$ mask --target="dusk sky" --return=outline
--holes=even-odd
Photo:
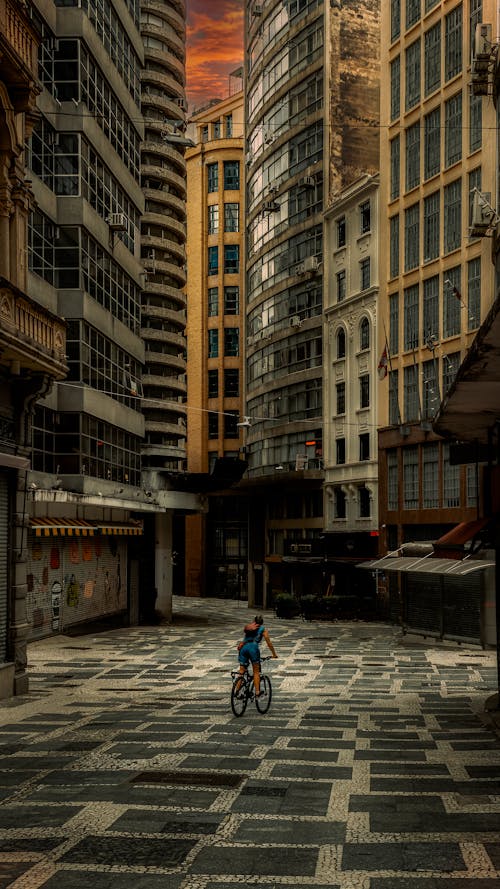
[[[243,59],[243,0],[187,0],[187,95],[191,111],[212,98],[225,98],[229,91],[229,73],[241,66]]]

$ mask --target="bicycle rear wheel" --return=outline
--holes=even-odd
[[[234,715],[238,717],[243,715],[246,709],[248,700],[248,688],[247,684],[243,678],[238,677],[234,681],[231,692],[231,707]]]
[[[255,698],[257,710],[262,714],[266,713],[269,709],[272,697],[272,687],[271,682],[268,676],[262,675],[260,679],[260,696]]]

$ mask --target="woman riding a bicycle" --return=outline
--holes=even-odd
[[[239,670],[240,674],[245,673],[246,669],[250,662],[252,663],[253,673],[253,679],[256,697],[260,697],[260,643],[264,638],[273,658],[278,658],[268,631],[265,629],[262,615],[256,615],[254,622],[245,626],[244,631],[245,636],[243,641],[239,647],[238,659],[240,666]]]

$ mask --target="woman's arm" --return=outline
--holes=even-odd
[[[265,640],[267,645],[271,652],[273,658],[277,658],[278,657],[271,640],[269,634],[267,630],[264,630],[263,636]]]

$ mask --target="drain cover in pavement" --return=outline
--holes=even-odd
[[[146,771],[138,774],[131,779],[132,783],[164,784],[190,786],[231,787],[236,787],[244,781],[247,777],[246,775],[223,773],[215,773],[171,771]]]

